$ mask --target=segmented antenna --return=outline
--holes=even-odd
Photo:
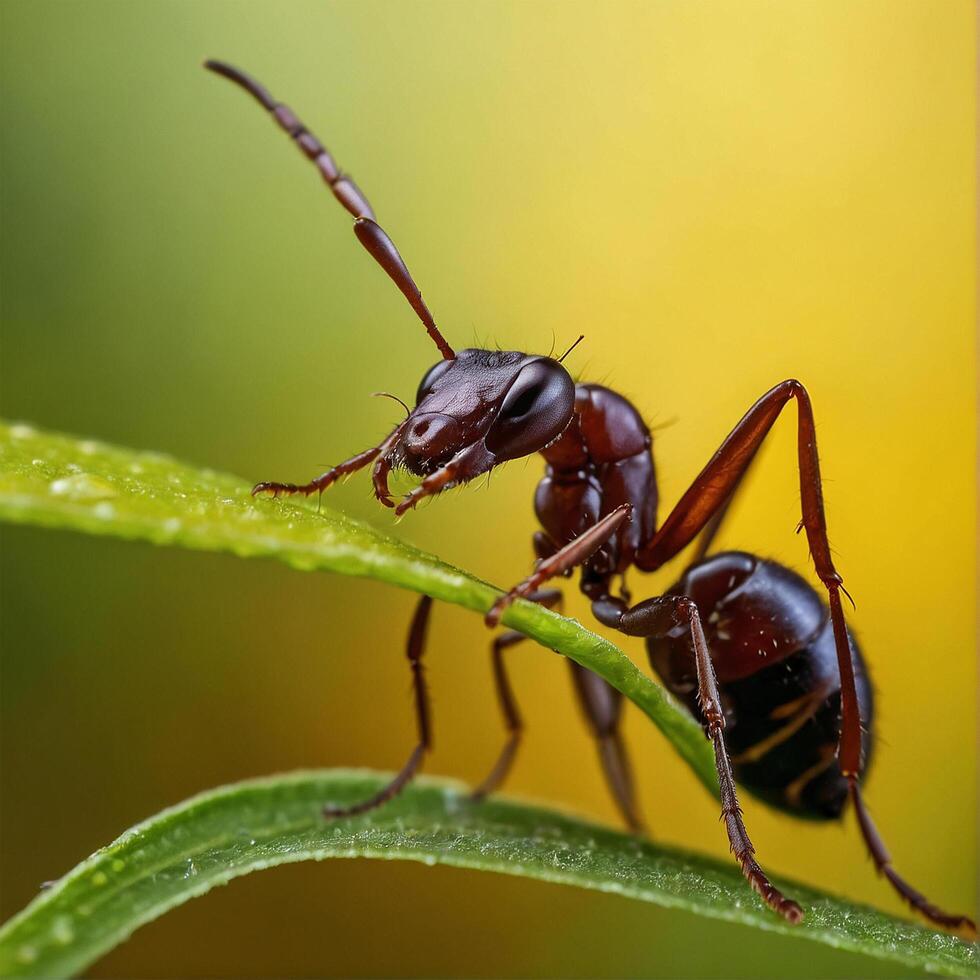
[[[277,102],[264,86],[236,68],[223,62],[208,59],[204,64],[205,68],[230,80],[250,94],[268,111],[304,154],[317,168],[339,202],[355,218],[354,231],[359,241],[389,276],[404,295],[445,359],[455,359],[455,352],[443,337],[405,263],[388,235],[377,223],[369,202],[352,178],[341,172],[331,154],[303,124],[288,106]]]
[[[562,363],[567,356],[585,339],[585,335],[580,335],[565,351],[558,359],[558,363]]]

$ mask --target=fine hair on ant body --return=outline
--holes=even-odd
[[[807,390],[798,380],[781,381],[752,404],[661,524],[657,522],[658,496],[650,430],[625,397],[599,384],[575,383],[559,359],[513,351],[453,350],[440,331],[400,254],[378,222],[366,197],[315,136],[259,83],[229,64],[210,60],[204,66],[240,86],[263,106],[317,169],[340,204],[353,216],[356,237],[404,295],[442,356],[419,384],[415,406],[385,439],[303,484],[261,482],[253,495],[320,494],[337,480],[371,465],[374,495],[401,516],[425,499],[472,480],[504,462],[541,453],[546,465],[533,502],[541,527],[533,536],[535,571],[498,599],[485,618],[492,628],[516,597],[558,607],[562,594],[544,585],[579,568],[581,589],[600,624],[645,639],[651,665],[669,690],[700,720],[713,746],[724,821],[732,852],[748,882],[775,912],[793,924],[803,920],[801,905],[779,892],[757,861],[739,806],[735,778],[758,797],[790,814],[824,820],[839,818],[849,800],[868,851],[881,874],[911,907],[937,926],[976,937],[972,919],[943,911],[899,876],[864,803],[860,782],[872,749],[872,695],[866,662],[845,623],[841,595],[847,595],[829,548],[812,406]],[[711,545],[749,466],[783,408],[793,400],[797,408],[797,457],[804,531],[826,601],[799,575],[777,563],[738,550],[711,554]],[[607,783],[628,828],[643,830],[629,759],[620,729],[622,694],[597,675],[569,660],[576,694],[596,744]],[[422,665],[432,598],[421,597],[410,626],[406,653],[412,670],[419,740],[401,771],[377,795],[347,808],[326,807],[327,817],[348,816],[377,808],[400,792],[419,770],[430,743],[430,712]],[[480,799],[500,787],[513,762],[522,736],[522,722],[502,654],[524,636],[506,631],[492,641],[492,669],[508,737],[494,767],[472,795]],[[665,594],[632,605],[621,579],[630,568],[654,573],[698,538],[694,558]],[[391,468],[402,466],[421,481],[397,503],[388,489]]]

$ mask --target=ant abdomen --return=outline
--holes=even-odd
[[[719,553],[688,568],[669,593],[687,595],[696,603],[714,664],[726,718],[726,741],[739,783],[768,803],[799,816],[821,819],[838,818],[847,799],[848,785],[837,764],[836,750],[840,724],[840,680],[829,610],[814,589],[799,575],[777,563],[740,552]],[[647,640],[651,664],[669,689],[684,702],[695,717],[700,717],[694,657],[687,632],[679,631],[677,636]],[[872,716],[872,696],[863,659],[852,636],[852,658],[862,719],[869,730]],[[872,742],[867,730],[863,734],[863,754],[866,765]]]

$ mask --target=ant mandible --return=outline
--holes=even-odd
[[[794,924],[804,917],[799,904],[781,894],[758,864],[741,815],[734,777],[765,802],[801,817],[838,819],[849,797],[870,856],[900,896],[932,923],[975,937],[977,928],[968,917],[943,912],[898,875],[863,801],[860,782],[871,748],[872,695],[865,662],[845,623],[841,598],[845,591],[829,549],[811,400],[802,383],[788,379],[769,390],[747,411],[663,522],[656,524],[658,496],[650,433],[636,409],[621,395],[600,385],[575,383],[558,359],[512,351],[454,350],[443,337],[404,262],[361,191],[293,112],[247,74],[213,59],[204,66],[240,86],[264,107],[318,170],[341,205],[353,215],[356,237],[406,297],[443,357],[421,380],[414,409],[379,445],[366,449],[305,484],[260,482],[252,494],[320,494],[334,482],[373,463],[372,478],[376,499],[402,516],[423,499],[487,473],[503,462],[541,453],[547,465],[534,502],[542,526],[532,539],[538,561],[532,574],[497,600],[485,619],[493,627],[516,597],[556,607],[561,593],[540,588],[549,580],[580,568],[580,587],[600,623],[646,640],[650,662],[665,684],[701,721],[713,745],[723,816],[732,851],[749,883],[775,912]],[[781,411],[795,399],[803,530],[828,604],[801,577],[777,563],[739,551],[709,555],[711,544],[751,462]],[[569,660],[578,698],[595,739],[607,782],[628,827],[642,830],[629,761],[619,728],[623,696],[601,678]],[[402,770],[375,796],[351,807],[325,809],[333,817],[366,812],[393,798],[417,773],[430,741],[429,707],[421,666],[432,599],[424,595],[411,622],[407,650],[413,677],[419,740]],[[473,796],[481,798],[501,785],[515,757],[523,725],[505,669],[503,651],[523,637],[507,631],[492,642],[492,672],[509,736],[496,764]],[[679,555],[700,534],[695,558],[668,592],[631,606],[625,584],[613,595],[613,580],[633,567],[652,573]],[[404,467],[422,481],[396,504],[388,489],[391,468]]]

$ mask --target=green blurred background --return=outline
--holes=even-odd
[[[955,911],[975,908],[973,141],[974,10],[970,2],[464,3],[5,2],[1,5],[3,414],[40,425],[173,454],[250,478],[301,479],[371,443],[399,416],[397,405],[368,396],[381,388],[409,399],[435,352],[402,299],[355,242],[348,220],[289,142],[239,91],[199,69],[205,55],[246,66],[299,112],[363,186],[409,262],[450,342],[545,351],[587,334],[570,366],[629,395],[655,428],[664,510],[679,495],[745,408],[773,382],[797,375],[810,387],[819,423],[831,533],[879,691],[878,750],[867,793],[900,870]],[[294,572],[282,566],[20,529],[3,531],[2,916],[136,820],[209,786],[298,766],[399,766],[414,736],[402,645],[413,597],[379,584]],[[95,976],[410,975],[888,976],[899,971],[840,953],[598,895],[480,874],[383,863],[339,862],[255,874],[151,924],[92,971]],[[528,645],[510,657],[530,733],[508,789],[610,821],[614,818],[559,660]],[[530,565],[531,493],[541,468],[533,459],[409,516],[396,533],[500,585],[514,582]],[[481,622],[470,613],[439,607],[429,659],[437,743],[428,771],[478,779],[502,742]],[[875,875],[850,818],[839,827],[799,824],[746,800],[747,819],[767,867],[895,912],[902,908]],[[718,855],[728,850],[715,807],[656,731],[633,710],[626,724],[655,836]],[[806,543],[792,533],[798,516],[793,422],[781,422],[721,542],[807,568]],[[389,529],[363,478],[332,491],[330,504]],[[661,574],[633,585],[650,595],[671,581]]]

